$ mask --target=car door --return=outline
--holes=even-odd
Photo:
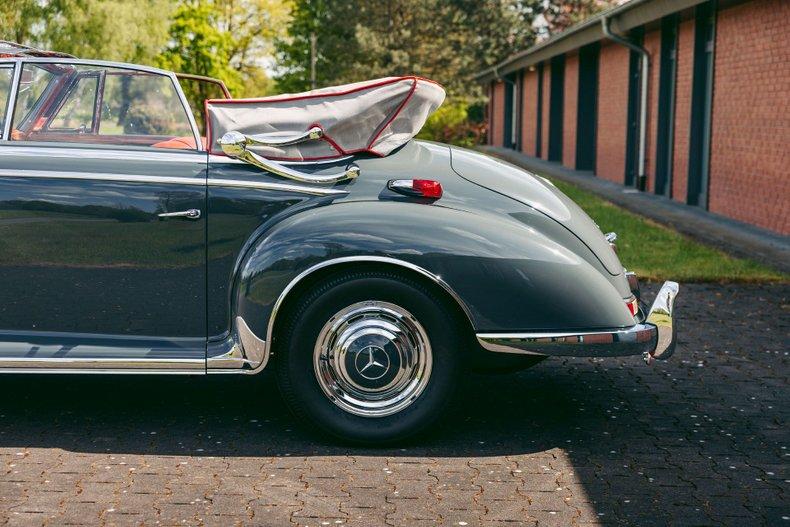
[[[77,62],[28,59],[17,61],[9,109],[0,146],[0,368],[46,369],[53,368],[205,372],[206,313],[205,218],[207,154],[200,149],[193,119],[173,75],[151,69]]]

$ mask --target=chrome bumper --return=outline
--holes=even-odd
[[[601,357],[643,355],[649,365],[654,359],[667,360],[674,352],[676,340],[676,329],[673,319],[674,302],[680,286],[675,282],[668,281],[663,284],[644,321],[628,328],[582,332],[489,333],[477,333],[477,339],[484,349],[494,352],[556,356]]]

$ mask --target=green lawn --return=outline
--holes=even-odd
[[[722,282],[727,281],[748,282],[789,280],[787,276],[750,260],[732,257],[718,250],[702,244],[672,230],[623,209],[573,185],[552,179],[553,183],[586,211],[604,232],[614,231],[618,233],[617,248],[618,254],[623,264],[628,270],[635,271],[640,278],[650,280],[661,280],[670,279],[683,282],[706,281]]]

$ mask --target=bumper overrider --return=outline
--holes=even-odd
[[[679,290],[677,282],[667,281],[662,286],[644,320],[631,327],[606,330],[561,332],[507,333],[478,333],[477,337],[481,346],[488,351],[496,352],[553,356],[602,357],[642,355],[649,365],[655,360],[667,360],[674,352],[676,341],[676,328],[673,318],[674,302]],[[639,296],[637,286],[635,293]]]

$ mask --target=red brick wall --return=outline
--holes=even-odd
[[[647,126],[646,159],[647,191],[653,192],[655,188],[656,146],[657,138],[658,103],[660,64],[661,34],[659,29],[645,34],[643,46],[648,52],[650,57],[650,70],[648,88],[648,107]]]
[[[596,173],[599,177],[623,184],[625,176],[625,162],[628,88],[629,50],[623,46],[614,44],[603,44],[600,53],[598,97],[596,166]]]
[[[678,33],[676,87],[675,102],[674,140],[672,186],[672,198],[685,204],[687,197],[688,157],[690,133],[690,117],[693,70],[694,24],[694,19],[680,23]]]
[[[550,82],[551,70],[550,63],[546,62],[544,66],[543,74],[542,111],[542,124],[541,147],[541,158],[548,160],[549,119],[550,103]]]
[[[537,121],[537,96],[538,78],[537,71],[524,71],[523,76],[522,107],[521,138],[521,151],[533,157],[536,153]]]
[[[567,55],[564,74],[565,78],[564,97],[563,128],[563,165],[569,168],[575,169],[576,132],[578,89],[579,59],[578,55]]]
[[[787,23],[790,18],[790,2],[779,0],[758,0],[720,11],[717,17],[709,190],[709,210],[784,234],[790,234],[790,154],[790,34]]]
[[[494,146],[504,146],[504,132],[505,88],[505,83],[501,81],[494,83],[492,100],[493,104],[492,118],[489,124],[489,131],[491,138],[491,144]]]

